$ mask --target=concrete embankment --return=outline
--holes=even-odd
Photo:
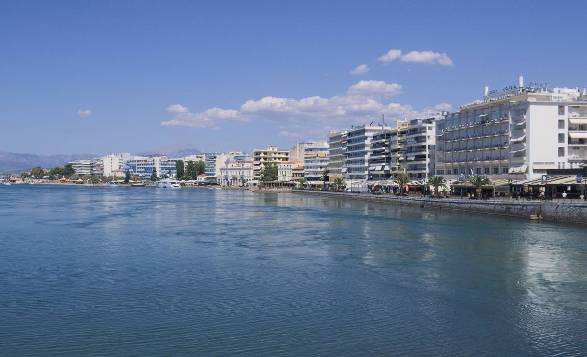
[[[293,190],[293,192],[298,193],[335,196],[345,198],[358,199],[379,202],[387,202],[395,204],[415,206],[432,209],[481,213],[518,217],[528,219],[534,219],[539,217],[543,220],[557,222],[587,224],[587,203],[578,201],[574,202],[572,201],[556,202],[548,201],[498,200],[482,200],[460,199],[444,198],[440,199],[430,198],[408,197],[401,197],[390,195],[377,195],[365,193],[332,192],[324,191]]]

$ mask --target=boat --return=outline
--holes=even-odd
[[[169,188],[174,189],[179,188],[181,187],[178,181],[170,179],[163,179],[158,181],[156,187],[159,188]]]
[[[13,185],[9,182],[2,182],[2,185],[6,186],[10,186]]]
[[[135,183],[131,183],[131,187],[145,187],[145,183],[141,182],[137,182]]]

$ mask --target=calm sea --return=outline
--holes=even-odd
[[[439,356],[574,355],[587,354],[587,228],[478,215],[453,214],[311,195],[239,192],[201,189],[92,188],[39,186],[0,186],[0,356],[195,356],[249,355],[253,356],[318,355],[346,356],[389,355]]]

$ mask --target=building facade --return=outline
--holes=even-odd
[[[329,180],[332,182],[338,178],[343,178],[343,172],[342,172],[345,161],[345,157],[347,141],[347,131],[333,131],[329,133],[328,140],[329,151],[328,154],[328,160]]]
[[[75,173],[76,174],[82,176],[102,176],[104,171],[103,163],[101,159],[90,159],[86,160],[78,160],[70,162],[69,163],[72,167]]]
[[[164,156],[152,157],[139,157],[137,156],[125,161],[124,172],[128,172],[132,176],[137,176],[143,179],[150,178],[155,171],[157,178],[167,177],[172,178],[176,178],[176,161],[178,160],[168,158]]]
[[[416,119],[410,120],[406,128],[405,137],[404,152],[405,158],[400,167],[405,168],[405,172],[411,180],[426,181],[429,176],[434,176],[435,172],[436,132],[436,121],[444,117],[441,115],[439,116],[422,119]]]
[[[248,157],[231,157],[225,162],[224,166],[220,168],[220,183],[222,186],[235,187],[243,187],[247,186],[252,182],[254,177],[253,172],[253,161]]]
[[[318,183],[322,183],[325,174],[329,175],[328,171],[329,157],[329,147],[327,143],[323,142],[312,142],[307,145],[304,150],[304,177],[308,184]]]
[[[372,152],[372,142],[374,136],[383,132],[391,130],[389,126],[380,126],[366,125],[352,128],[347,133],[347,141],[345,153],[345,162],[342,169],[342,173],[347,181],[354,181],[352,180],[364,181],[368,179],[369,173],[369,162]]]
[[[125,162],[132,157],[130,153],[115,153],[117,154],[112,154],[102,157],[101,159],[103,167],[103,176],[108,177],[125,177]]]
[[[289,151],[285,150],[281,150],[273,146],[269,146],[264,149],[255,149],[253,153],[254,175],[254,180],[260,180],[261,174],[263,170],[265,164],[270,163],[276,164],[289,161]]]
[[[532,179],[555,173],[570,173],[580,170],[587,162],[587,95],[577,89],[561,88],[547,88],[543,86],[533,86],[525,87],[521,77],[518,85],[498,92],[489,92],[486,87],[484,99],[464,106],[458,111],[437,122],[436,174],[452,177],[479,175],[517,179]]]

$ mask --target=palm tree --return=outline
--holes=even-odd
[[[341,177],[337,177],[336,179],[335,177],[334,184],[337,192],[338,191],[339,191],[342,186],[343,188],[344,184],[344,179]]]
[[[329,170],[325,168],[322,174],[321,179],[323,182],[323,190],[326,186],[327,181],[328,183],[329,177]]]
[[[438,196],[439,188],[441,187],[445,188],[447,187],[445,178],[441,176],[433,176],[428,178],[428,185],[433,186],[434,190],[434,194],[437,198]]]
[[[400,194],[404,193],[403,192],[403,188],[410,182],[410,179],[408,175],[404,173],[400,173],[396,175],[394,179],[396,182],[400,187]]]
[[[478,198],[482,187],[491,184],[491,182],[487,177],[483,176],[474,176],[469,178],[469,182],[475,187],[475,198]]]

